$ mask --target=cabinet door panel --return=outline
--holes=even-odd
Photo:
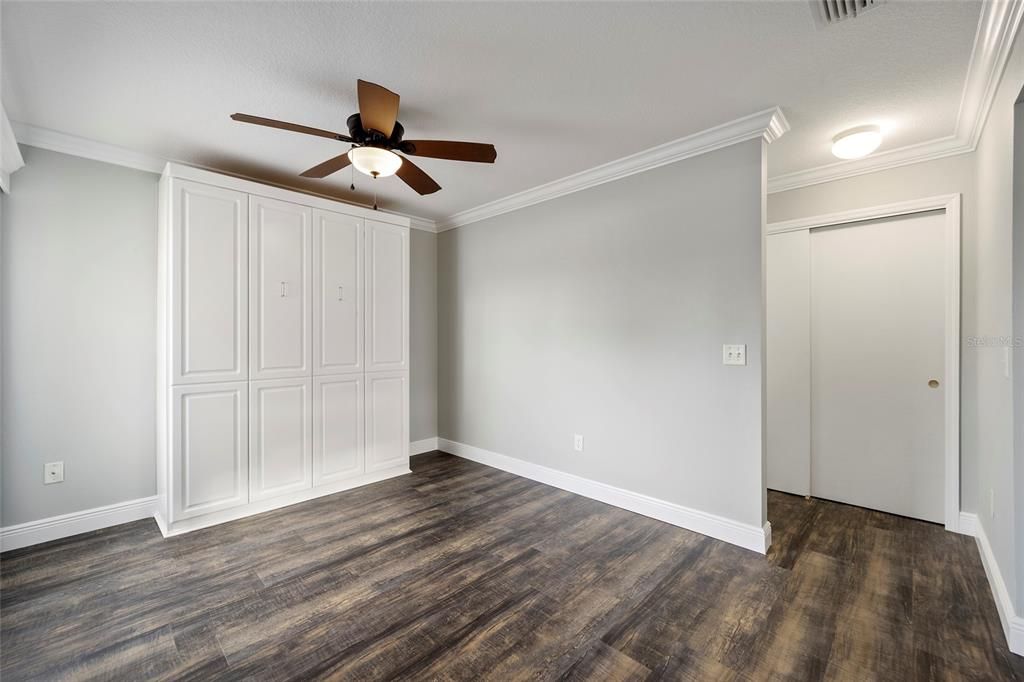
[[[314,377],[313,464],[313,485],[319,485],[360,475],[364,470],[364,439],[363,378],[361,374],[352,376]]]
[[[409,229],[366,219],[366,264],[367,280],[366,284],[367,316],[366,339],[366,371],[399,370],[408,369],[409,338]]]
[[[366,375],[366,472],[401,466],[408,466],[409,446],[408,421],[409,417],[409,395],[408,372],[385,372]]]
[[[321,210],[315,210],[313,214],[314,224],[313,243],[314,273],[313,296],[313,371],[314,375],[361,372],[363,368],[363,219]]]
[[[248,473],[247,382],[230,383],[172,388],[173,412],[172,448],[174,455],[172,521],[214,512],[248,503]]]
[[[312,480],[311,461],[312,454],[310,438],[311,424],[310,398],[311,394],[311,379],[282,379],[252,382],[250,386],[251,498],[256,500],[309,488]]]
[[[311,229],[312,211],[307,207],[260,197],[252,196],[250,200],[250,269],[252,286],[250,310],[251,326],[250,379],[262,379],[307,376],[311,375],[310,348]]]
[[[245,380],[248,375],[248,217],[246,208],[247,194],[191,182],[175,180],[172,187],[172,232],[173,252],[172,277],[173,315],[172,384]]]

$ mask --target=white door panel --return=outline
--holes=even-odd
[[[944,395],[949,377],[945,376],[945,332],[944,213],[925,213],[811,231],[810,239],[811,259],[811,490],[815,496],[936,522],[944,522]]]
[[[802,495],[810,495],[810,371],[810,268],[809,231],[803,230],[766,236],[765,240],[767,271],[766,283],[767,421],[767,488]]]
[[[175,180],[172,187],[173,205],[173,255],[172,278],[173,313],[172,384],[245,380],[248,375],[248,230],[247,194],[186,181]]]
[[[313,485],[320,485],[360,475],[364,470],[364,385],[363,374],[344,376],[314,377],[313,458]]]
[[[364,228],[362,219],[317,209],[313,214],[314,225],[313,242],[314,264],[313,305],[313,371],[315,375],[359,372],[363,371],[363,252]]]
[[[172,522],[237,506],[248,503],[248,437],[247,382],[234,382],[172,388],[173,414],[173,460],[175,464],[172,474]]]
[[[311,234],[312,212],[310,208],[253,195],[250,199],[250,269],[252,285],[250,315],[251,322],[250,379],[261,379],[311,376],[310,348],[311,314],[310,294],[311,284]]]
[[[367,275],[366,298],[367,323],[366,330],[366,371],[399,370],[408,370],[409,336],[409,229],[371,220],[366,220],[366,269]]]
[[[310,488],[312,484],[311,411],[311,378],[283,379],[250,382],[250,395],[251,497],[256,500]]]
[[[409,401],[408,372],[386,372],[366,375],[366,402],[366,471],[370,472],[402,465],[408,466],[409,448],[408,419]]]

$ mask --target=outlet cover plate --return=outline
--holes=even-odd
[[[744,366],[747,364],[746,357],[746,348],[745,344],[727,344],[722,347],[723,360],[722,361],[724,365],[735,365]]]
[[[44,464],[44,484],[50,484],[59,483],[64,481],[64,464],[62,460],[58,462],[52,462]]]

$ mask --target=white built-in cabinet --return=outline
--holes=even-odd
[[[170,163],[161,179],[158,294],[158,521],[165,535],[181,533],[409,472],[409,224],[407,219]]]

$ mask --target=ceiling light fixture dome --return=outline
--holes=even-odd
[[[366,146],[362,147],[355,147],[348,152],[348,156],[355,169],[371,177],[386,177],[394,175],[402,165],[402,158],[388,150],[376,147]]]
[[[881,143],[882,137],[880,128],[876,125],[866,125],[849,129],[833,137],[832,151],[833,155],[841,159],[855,159],[864,157],[875,151]]]

